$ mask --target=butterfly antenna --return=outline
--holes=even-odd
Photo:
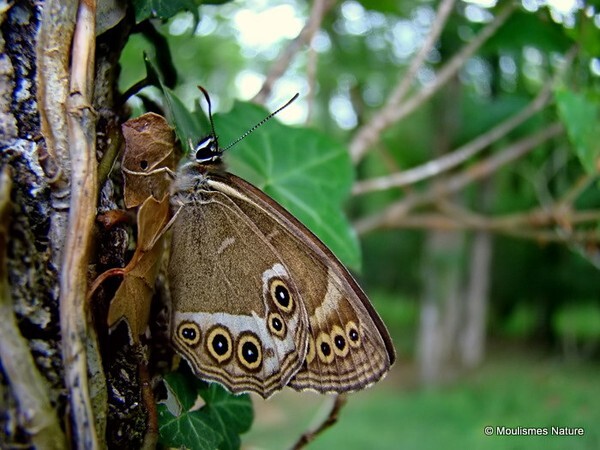
[[[300,93],[296,93],[294,96],[283,105],[273,112],[249,129],[238,138],[222,150],[224,151],[232,147],[250,134],[269,120],[278,113],[284,109],[297,99]],[[212,117],[211,120],[212,123]]]
[[[211,135],[216,138],[216,134],[212,115],[212,108],[210,98],[208,92],[201,86],[197,86],[204,96],[208,106],[208,116],[211,128]]]

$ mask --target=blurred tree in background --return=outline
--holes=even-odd
[[[77,63],[84,67],[90,57],[75,46],[85,20],[94,20],[93,2],[2,2],[5,49],[15,67],[20,56],[39,74],[15,71],[16,87],[25,80],[37,86],[36,108],[43,117],[3,129],[3,164],[47,175],[43,187],[49,191],[49,228],[37,232],[47,235],[53,280],[30,287],[30,293],[45,289],[55,301],[48,309],[61,318],[61,333],[67,337],[64,303],[57,305],[67,286],[58,255],[70,236],[61,228],[66,208],[56,207],[56,197],[78,177],[68,157],[60,158],[74,135],[56,133],[53,101],[76,109],[73,92],[88,94],[95,116],[81,119],[101,158],[118,149],[121,141],[119,124],[150,110],[168,116],[182,143],[207,131],[197,84],[211,93],[218,135],[226,145],[267,114],[242,100],[274,110],[298,91],[301,98],[277,116],[300,134],[269,132],[270,122],[229,151],[231,169],[264,189],[297,215],[356,271],[394,336],[402,365],[416,359],[420,383],[431,385],[459,377],[484,362],[487,337],[525,342],[571,357],[597,358],[600,335],[599,242],[600,196],[596,185],[600,162],[600,15],[598,2],[522,1],[480,1],[312,0],[226,2],[132,0],[128,2],[99,1],[95,36],[80,37],[97,57],[84,88],[77,86]],[[76,383],[60,370],[52,377],[48,403],[62,411],[70,398],[77,448],[97,448],[86,432],[104,435],[109,446],[139,447],[160,438],[163,445],[182,445],[183,436],[194,423],[206,440],[197,448],[237,448],[252,419],[249,403],[175,374],[167,375],[169,390],[184,408],[193,408],[198,389],[210,408],[205,416],[186,415],[187,424],[171,419],[166,407],[158,406],[158,426],[145,418],[150,402],[142,386],[162,370],[139,363],[141,349],[113,350],[127,345],[127,332],[109,338],[105,322],[106,299],[91,310],[98,338],[88,338],[90,375],[106,372],[94,388],[110,393],[90,406],[73,392]],[[353,228],[340,215],[325,215],[331,204],[308,190],[301,177],[316,176],[308,165],[299,165],[299,178],[286,186],[251,161],[290,161],[315,131],[331,140],[331,149],[346,148],[356,175],[346,206]],[[128,237],[125,229],[97,232],[97,241],[121,246],[119,258],[106,244],[95,246],[89,259],[95,272],[126,263]],[[98,186],[108,203],[118,207],[121,178],[113,168],[108,184]],[[15,44],[24,40],[23,17],[38,29],[35,52],[22,53]],[[24,436],[35,428],[19,422],[2,442],[35,442]],[[62,65],[52,66],[52,42],[43,31],[52,30],[62,52]],[[49,150],[14,151],[18,138],[36,148],[42,136]],[[4,99],[4,109],[22,118],[28,106]],[[96,431],[88,428],[92,418],[78,415],[76,404],[100,417]],[[25,339],[35,336],[20,309],[16,316]],[[17,297],[18,275],[5,281],[7,296]],[[9,272],[22,255],[7,244]],[[16,188],[26,192],[32,180],[15,177]],[[44,151],[54,156],[60,170],[48,166]],[[18,408],[11,399],[5,408],[9,417]],[[58,350],[45,356],[57,367]],[[297,196],[307,201],[304,210],[292,201]],[[5,219],[6,195],[0,203]],[[18,91],[9,83],[6,92]]]
[[[175,91],[191,106],[198,97],[195,84],[209,86],[221,109],[228,109],[233,98],[245,98],[275,106],[297,90],[304,95],[281,117],[293,123],[306,122],[347,143],[359,175],[348,207],[364,243],[363,279],[372,290],[396,294],[396,302],[419,302],[418,356],[424,381],[434,381],[450,370],[478,366],[484,355],[488,317],[498,332],[520,311],[528,310],[530,325],[524,332],[551,344],[564,333],[552,325],[556,314],[575,303],[599,305],[596,293],[597,191],[595,185],[598,151],[598,42],[597,12],[593,4],[478,2],[364,2],[257,3],[241,8],[233,4],[202,7],[199,24],[191,13],[180,14],[159,28],[167,38],[179,79]],[[122,87],[129,86],[143,74],[141,50],[154,54],[152,45],[140,34],[129,41],[123,56]],[[579,272],[581,280],[559,276],[561,270]]]

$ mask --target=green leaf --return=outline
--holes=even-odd
[[[175,93],[165,86],[161,86],[164,93],[167,107],[166,112],[168,121],[174,125],[176,133],[181,142],[185,153],[189,148],[189,143],[191,139],[192,145],[194,145],[200,137],[206,135],[202,131],[203,128],[198,114],[191,113]]]
[[[565,27],[565,33],[570,36],[588,56],[595,57],[600,54],[600,31],[597,25],[596,25],[594,17],[590,17],[585,14],[581,13],[576,16],[576,22],[574,27]],[[596,11],[598,10],[598,6],[596,6]]]
[[[207,133],[201,130],[208,128],[202,124],[208,122],[201,113],[190,112],[185,105],[177,95],[163,83],[158,71],[150,59],[145,55],[144,60],[148,79],[150,83],[158,87],[162,90],[165,100],[165,112],[168,122],[174,125],[177,136],[182,144],[184,151],[189,149],[189,141],[195,142],[202,136]]]
[[[344,214],[342,205],[348,196],[353,182],[353,167],[346,148],[327,136],[310,129],[286,126],[272,119],[228,151],[227,156],[232,172],[252,183],[276,200],[318,236],[345,264],[356,269],[360,267],[360,253],[358,241],[353,229]],[[247,129],[268,115],[268,111],[249,103],[237,102],[229,113],[215,115],[215,126],[222,146],[226,146],[240,136]]]
[[[486,54],[504,51],[521,52],[523,47],[528,46],[533,46],[544,52],[564,52],[573,44],[572,40],[565,34],[562,27],[550,18],[549,14],[546,10],[542,10],[537,13],[534,13],[518,10],[511,14],[507,20],[487,42],[482,49],[482,53]]]
[[[237,396],[229,393],[223,388],[216,384],[208,384],[198,379],[189,373],[174,372],[166,375],[164,381],[167,388],[168,396],[167,401],[158,405],[160,443],[165,446],[204,450],[209,449],[233,450],[240,447],[240,434],[248,431],[253,419],[253,413],[251,400],[247,394]]]
[[[200,0],[133,0],[133,5],[135,12],[135,19],[137,24],[147,19],[156,18],[165,20],[182,11],[189,11],[193,13],[197,22],[198,20],[198,6],[203,2]]]
[[[384,13],[389,13],[396,14],[404,12],[407,8],[404,2],[400,2],[397,0],[360,0],[359,2],[365,9],[374,11],[378,11]]]
[[[240,440],[239,435],[249,430],[253,420],[253,414],[252,403],[248,394],[238,395],[234,395],[230,393],[218,384],[212,383],[205,389],[201,395],[207,403],[207,409],[206,411],[213,429],[224,438],[219,448],[224,449],[236,449],[240,447]]]
[[[585,170],[590,173],[596,173],[600,164],[600,129],[598,126],[600,119],[600,101],[590,94],[582,93],[578,93],[565,88],[558,90],[555,94],[559,115],[566,128],[568,136]]]

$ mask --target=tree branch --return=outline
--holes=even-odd
[[[372,216],[358,220],[355,224],[358,233],[363,234],[382,227],[392,227],[411,210],[418,206],[429,203],[458,191],[470,183],[489,175],[503,166],[523,156],[547,140],[563,133],[563,126],[559,123],[554,123],[532,135],[512,144],[505,149],[466,169],[460,173],[450,177],[421,193],[410,194],[403,199],[391,205],[383,211]]]
[[[450,205],[446,205],[441,208],[441,213],[422,213],[400,218],[396,223],[396,227],[407,228],[420,228],[454,230],[467,228],[486,231],[501,232],[507,232],[513,229],[520,229],[524,228],[535,229],[544,228],[558,225],[562,228],[568,228],[572,225],[588,223],[594,223],[600,221],[600,210],[566,211],[557,204],[549,210],[540,208],[535,208],[526,212],[511,214],[495,217],[489,217],[461,208],[454,204]]]
[[[502,217],[486,217],[470,212],[467,217],[453,217],[439,213],[423,213],[399,218],[395,223],[395,228],[416,229],[445,230],[449,231],[458,230],[468,230],[487,231],[522,238],[536,240],[542,242],[571,242],[575,241],[581,243],[600,242],[600,236],[596,230],[565,230],[555,217],[541,213],[537,209],[530,212]],[[600,210],[585,211],[575,212],[568,216],[569,223],[573,225],[580,223],[597,223],[600,219]],[[558,226],[565,233],[560,233],[556,230],[548,229],[552,225]]]
[[[419,70],[425,61],[428,54],[432,50],[447,22],[448,18],[454,7],[455,0],[442,0],[438,8],[435,20],[432,25],[431,29],[422,47],[412,60],[408,69],[392,93],[386,105],[386,109],[396,109],[407,94],[410,87],[414,81]]]
[[[477,36],[461,49],[461,51],[448,61],[438,73],[434,82],[424,87],[407,101],[401,105],[392,104],[388,102],[369,122],[359,129],[350,144],[350,151],[352,158],[355,163],[361,160],[370,146],[378,141],[382,132],[390,126],[404,118],[420,106],[441,88],[450,78],[454,76],[469,58],[491,37],[513,12],[516,7],[514,3],[508,2],[496,16]]]
[[[543,108],[549,101],[554,80],[549,80],[535,98],[522,110],[476,138],[452,152],[413,168],[400,172],[355,183],[353,190],[353,195],[359,195],[375,191],[379,191],[415,183],[441,174],[461,164],[503,137]]]
[[[261,104],[263,104],[269,96],[276,81],[284,74],[293,58],[303,45],[308,44],[319,28],[325,13],[335,4],[335,0],[315,0],[308,20],[305,25],[296,38],[292,40],[278,57],[271,68],[263,85],[252,101]]]
[[[320,434],[332,426],[337,422],[340,411],[347,402],[347,398],[345,394],[339,394],[334,399],[332,407],[328,415],[318,427],[311,431],[308,431],[301,436],[292,447],[292,449],[297,450],[302,449],[312,441]]]

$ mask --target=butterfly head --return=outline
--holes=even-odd
[[[299,94],[296,94],[285,104],[256,124],[223,149],[219,146],[218,139],[215,130],[212,114],[212,107],[209,95],[203,87],[199,86],[198,87],[205,98],[208,108],[208,117],[210,125],[210,133],[199,141],[196,145],[189,141],[190,157],[190,161],[185,165],[205,168],[214,165],[221,166],[223,153],[243,139],[271,118],[280,111],[285,108],[297,98]]]
[[[193,152],[192,156],[196,163],[205,164],[213,162],[217,162],[221,159],[223,152],[219,146],[217,138],[214,134],[210,134],[199,141],[196,147],[190,146]]]

